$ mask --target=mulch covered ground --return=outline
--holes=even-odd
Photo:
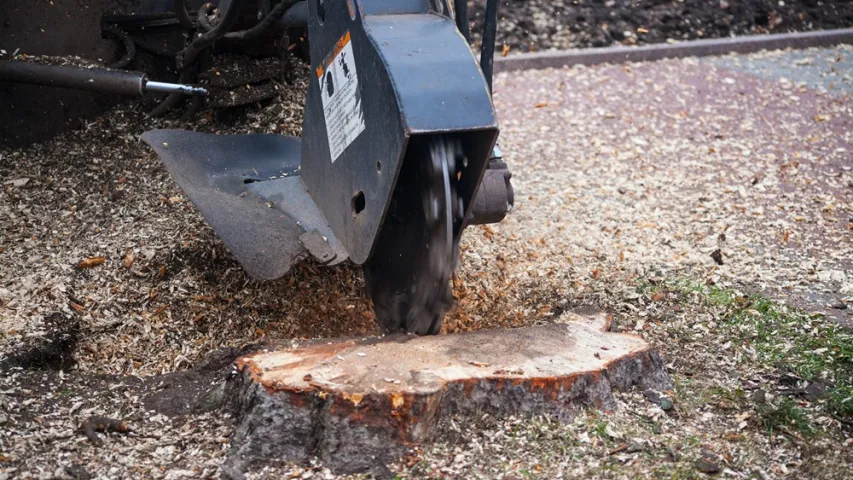
[[[504,44],[512,52],[643,44],[706,38],[723,38],[728,36],[844,28],[853,27],[853,2],[846,0],[584,0],[501,0],[497,40],[499,52]],[[469,1],[475,37],[479,37],[486,0]]]
[[[587,305],[613,313],[616,329],[643,335],[661,351],[677,387],[663,399],[640,391],[621,396],[617,412],[590,411],[568,425],[530,418],[457,419],[447,424],[444,435],[392,469],[409,478],[626,477],[653,476],[693,478],[715,473],[738,478],[844,478],[852,466],[849,405],[852,340],[825,316],[849,321],[853,282],[853,189],[849,46],[796,54],[774,53],[706,60],[694,59],[502,74],[496,78],[495,99],[502,126],[502,147],[514,173],[517,207],[502,224],[470,229],[465,235],[446,332],[557,321],[563,311]],[[22,149],[0,149],[0,478],[85,478],[82,471],[108,478],[192,478],[217,476],[233,429],[227,412],[192,410],[196,400],[211,397],[241,347],[277,341],[376,333],[360,270],[352,265],[325,269],[306,263],[276,282],[250,281],[138,136],[148,128],[171,126],[207,131],[299,134],[305,83],[296,83],[265,108],[250,107],[229,122],[150,120],[138,105],[126,105],[52,141]],[[104,431],[95,443],[78,429],[92,415],[127,420],[130,431]],[[320,465],[274,467],[254,475],[263,478],[331,476]],[[776,307],[747,296],[759,291],[780,301]]]

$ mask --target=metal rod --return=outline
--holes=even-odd
[[[455,17],[458,29],[465,39],[470,43],[470,30],[468,10],[468,4],[467,0],[456,0],[454,4],[455,10]]]
[[[167,93],[179,93],[189,95],[206,95],[207,91],[206,89],[199,87],[195,87],[188,85],[173,83],[150,81],[146,81],[144,85],[144,92]]]
[[[499,0],[487,0],[485,14],[481,49],[480,64],[489,88],[490,93],[492,90],[492,83],[497,24],[499,4]]]
[[[150,112],[149,115],[156,118],[165,115],[170,110],[179,104],[184,98],[181,93],[171,93]],[[191,80],[195,73],[192,67],[180,72],[178,80],[183,83]]]

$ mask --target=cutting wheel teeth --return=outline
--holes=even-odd
[[[401,202],[393,205],[405,205],[405,209],[390,214],[397,220],[384,226],[380,244],[385,256],[374,256],[365,267],[365,276],[378,320],[388,330],[422,334],[436,334],[440,332],[443,316],[452,304],[450,278],[457,263],[458,251],[458,234],[464,214],[464,204],[457,191],[459,168],[464,161],[460,140],[443,136],[434,136],[417,145],[417,156],[402,168],[409,173],[404,184],[396,189]]]

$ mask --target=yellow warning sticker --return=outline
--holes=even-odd
[[[336,161],[344,151],[365,129],[365,125],[355,59],[350,34],[348,30],[336,44],[333,50],[316,70],[320,89],[332,164]]]

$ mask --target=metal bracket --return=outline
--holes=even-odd
[[[334,260],[337,255],[333,249],[332,249],[327,240],[318,230],[314,229],[304,233],[300,237],[300,241],[307,251],[322,265],[328,264]]]
[[[471,213],[468,220],[472,225],[495,223],[502,221],[514,205],[514,192],[511,182],[512,175],[502,157],[502,152],[497,144],[494,149],[477,195],[474,200]]]

